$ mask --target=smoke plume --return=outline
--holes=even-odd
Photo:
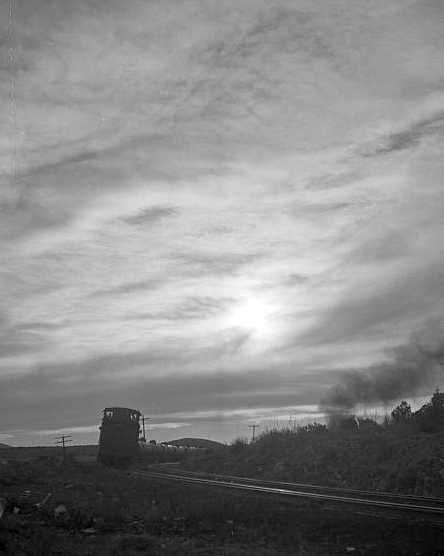
[[[380,403],[387,404],[402,397],[412,396],[422,388],[428,386],[435,386],[443,381],[444,351],[444,318],[430,320],[418,331],[411,335],[407,343],[394,349],[392,360],[357,371],[349,371],[343,375],[342,381],[330,389],[320,403],[320,408],[329,413],[351,411],[357,404]]]

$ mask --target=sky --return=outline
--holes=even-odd
[[[138,408],[150,418],[150,434],[158,439],[198,436],[225,441],[250,434],[248,424],[319,419],[319,400],[348,370],[367,370],[386,361],[419,330],[444,319],[444,33],[444,3],[440,0],[329,0],[168,0],[0,0],[0,407],[0,441],[12,444],[50,444],[60,431],[72,432],[75,442],[96,442],[102,408],[115,405]],[[429,386],[444,386],[441,374]]]

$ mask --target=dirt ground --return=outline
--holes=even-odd
[[[6,454],[0,455],[0,494],[4,511],[0,523],[0,555],[33,555],[40,556],[63,555],[189,555],[266,556],[270,555],[395,554],[444,555],[443,524],[424,522],[407,523],[395,516],[383,518],[366,514],[360,515],[307,505],[284,506],[278,501],[262,497],[248,497],[172,484],[161,484],[131,477],[126,472],[104,468],[95,464],[93,458],[81,457],[63,463],[53,452],[39,455],[8,458]]]

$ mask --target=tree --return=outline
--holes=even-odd
[[[415,420],[419,423],[420,429],[426,432],[437,432],[444,429],[444,393],[442,393],[437,389],[433,395],[429,403],[422,406],[415,414]]]
[[[439,389],[437,388],[431,399],[431,404],[434,410],[439,414],[444,414],[444,393],[439,392]]]
[[[412,418],[412,413],[410,403],[409,405],[404,399],[391,413],[392,421],[396,424],[406,424],[410,422]]]

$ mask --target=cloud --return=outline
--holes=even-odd
[[[228,305],[233,304],[233,298],[216,298],[195,296],[186,298],[179,304],[161,312],[144,312],[133,315],[129,315],[125,318],[129,320],[135,319],[160,320],[179,320],[208,319],[219,314],[227,309]]]
[[[121,218],[126,223],[132,225],[140,225],[151,224],[162,220],[167,217],[174,215],[176,212],[174,208],[170,207],[150,207],[138,211],[136,214]]]
[[[444,277],[444,267],[438,263],[426,268],[416,269],[404,275],[397,274],[393,280],[386,277],[387,283],[377,287],[369,285],[365,281],[360,285],[356,283],[356,288],[367,288],[365,297],[356,294],[356,290],[349,293],[334,306],[324,311],[318,322],[304,334],[300,337],[300,341],[305,342],[327,343],[341,341],[347,341],[353,338],[360,338],[364,339],[370,335],[373,327],[378,327],[383,331],[388,326],[401,321],[413,321],[418,315],[436,312],[444,311],[442,304],[438,301]]]
[[[98,424],[95,425],[66,428],[58,428],[48,429],[32,430],[32,434],[40,436],[48,436],[61,435],[74,434],[97,433],[98,428]]]
[[[143,280],[132,282],[126,282],[117,286],[93,291],[90,296],[94,298],[98,296],[108,296],[118,294],[130,294],[134,292],[151,290],[156,289],[163,284],[167,280],[152,278],[154,279]]]
[[[0,316],[0,357],[8,357],[25,353],[31,353],[42,349],[42,339],[41,331],[45,328],[45,324],[34,326],[14,326],[6,316]]]
[[[396,230],[387,230],[387,232],[379,236],[371,237],[361,243],[350,255],[350,259],[357,264],[372,261],[379,263],[394,261],[408,256],[411,252],[411,246],[410,239],[402,229]]]
[[[190,423],[184,422],[167,422],[163,423],[150,423],[150,429],[158,430],[167,429],[173,429],[173,430],[182,428],[186,427],[190,425]]]
[[[431,136],[441,134],[444,129],[444,112],[440,111],[414,123],[404,130],[397,132],[391,133],[382,138],[378,141],[379,145],[375,146],[364,155],[366,156],[376,156],[385,155],[411,149],[417,147],[426,139]]]
[[[243,267],[248,265],[261,258],[261,253],[212,253],[198,252],[191,250],[186,253],[174,253],[174,258],[180,268],[181,266],[186,274],[196,274],[200,275],[205,274],[214,274],[219,276],[225,274],[233,274]]]
[[[221,355],[214,352],[205,355],[204,362],[213,357],[219,367],[210,374],[206,366],[198,372],[192,371],[197,362],[194,356],[189,361],[193,364],[186,375],[172,370],[165,372],[169,361],[163,356],[158,356],[148,351],[140,354],[115,356],[60,365],[33,371],[29,374],[1,377],[0,402],[5,413],[2,423],[3,429],[21,427],[32,421],[34,428],[47,429],[89,425],[99,419],[99,412],[103,407],[114,405],[137,407],[154,418],[158,414],[163,420],[178,421],[167,414],[180,412],[213,411],[235,411],[239,408],[275,407],[316,403],[319,389],[318,382],[324,372],[295,373],[291,366],[286,369],[279,368],[249,369],[234,371],[220,370]],[[50,421],[56,418],[57,426],[50,426]],[[9,395],[11,391],[15,392],[14,398]],[[48,388],[52,393],[48,400]]]
[[[0,98],[5,106],[4,133],[0,139],[0,344],[1,422],[42,430],[92,426],[101,407],[111,403],[142,407],[156,401],[157,413],[247,410],[312,405],[341,370],[372,368],[430,317],[444,315],[442,300],[442,127],[444,119],[443,10],[439,2],[336,0],[320,4],[303,0],[176,2],[167,8],[163,3],[134,0],[130,9],[117,2],[36,2],[14,4],[13,41],[0,44],[6,64]],[[185,433],[203,432],[194,418]],[[221,427],[217,432],[229,440],[234,430]],[[239,412],[241,423],[250,417]]]
[[[66,325],[64,323],[60,323],[40,322],[30,321],[32,322],[27,322],[17,325],[15,329],[29,331],[40,330],[56,330]]]
[[[284,286],[289,286],[305,284],[309,280],[308,276],[296,273],[292,273],[282,280],[281,284]]]
[[[8,199],[0,203],[0,215],[1,219],[0,228],[0,236],[3,241],[9,241],[24,234],[30,234],[40,229],[55,229],[66,221],[66,214],[63,210],[55,214],[37,200],[33,199],[26,195],[18,192],[15,198]]]

